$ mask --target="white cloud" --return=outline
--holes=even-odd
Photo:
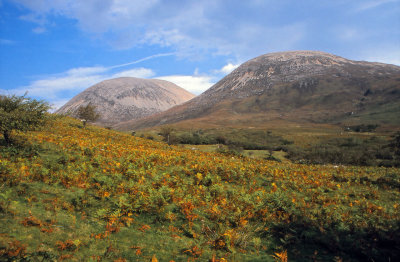
[[[54,111],[68,101],[72,96],[97,83],[107,79],[122,77],[128,77],[149,78],[154,76],[155,74],[151,69],[145,68],[135,68],[112,73],[110,73],[108,68],[102,67],[82,67],[80,68],[74,68],[59,74],[46,77],[32,82],[27,86],[12,90],[8,90],[8,92],[19,95],[23,95],[27,91],[29,96],[39,98],[44,98],[52,104]],[[174,83],[192,93],[199,94],[211,87],[214,83],[211,76],[196,76],[170,75],[172,76],[155,77],[158,79],[166,80]]]
[[[37,34],[41,34],[46,32],[47,31],[45,27],[43,27],[39,26],[39,27],[34,28],[32,31]]]
[[[57,76],[51,76],[47,78],[34,81],[28,86],[13,90],[16,94],[21,95],[26,92],[31,96],[45,98],[52,101],[54,111],[68,101],[71,97],[65,99],[63,93],[68,92],[66,93],[76,94],[95,84],[104,80],[121,77],[130,77],[147,78],[153,76],[154,72],[150,69],[142,68],[136,68],[119,72],[112,74],[102,74],[108,70],[102,67],[86,67],[84,68],[76,68],[68,70],[68,71]]]
[[[56,76],[51,76],[31,82],[28,86],[21,87],[17,89],[11,90],[16,94],[20,95],[26,92],[31,96],[43,98],[50,100],[58,100],[61,95],[59,94],[66,91],[73,92],[79,92],[92,85],[105,79],[105,77],[101,75],[83,75],[79,76],[75,75],[71,75],[67,73],[63,73]]]
[[[86,67],[82,68],[74,68],[62,73],[45,77],[41,79],[33,81],[27,86],[25,86],[8,91],[14,94],[21,95],[28,91],[29,96],[45,99],[54,105],[55,109],[61,106],[71,98],[78,93],[95,84],[104,80],[120,77],[130,77],[147,78],[155,75],[151,69],[143,68],[135,68],[113,73],[109,73],[110,69],[102,67]]]
[[[67,75],[78,76],[83,76],[96,74],[101,73],[103,73],[109,70],[109,68],[104,67],[100,66],[97,66],[93,67],[82,67],[69,69],[66,73]]]
[[[113,74],[111,78],[126,77],[131,77],[144,78],[148,78],[154,76],[155,74],[151,69],[143,68],[133,68],[135,69],[127,70]]]
[[[208,89],[215,83],[216,75],[223,73],[226,74],[230,72],[239,65],[228,63],[220,69],[212,71],[212,75],[208,75],[200,74],[198,69],[194,70],[193,75],[171,75],[155,77],[155,73],[152,69],[140,67],[132,68],[124,70],[120,68],[129,66],[151,59],[166,56],[175,55],[172,53],[162,53],[149,56],[132,62],[106,67],[102,66],[82,67],[72,68],[64,72],[43,77],[39,79],[32,81],[29,85],[8,91],[14,94],[23,95],[26,91],[31,96],[36,98],[45,99],[53,105],[53,110],[55,110],[64,104],[75,95],[87,88],[103,80],[121,77],[128,77],[149,78],[153,77],[169,81],[197,95]]]
[[[339,25],[332,27],[330,33],[334,39],[333,41],[337,41],[348,45],[353,45],[357,43],[359,43],[363,41],[367,42],[369,40],[366,40],[372,38],[376,37],[374,32],[369,31],[362,27],[351,25],[353,26],[347,25]],[[365,44],[362,45],[365,46]]]
[[[171,56],[176,54],[174,53],[159,53],[161,54],[157,54],[149,56],[148,56],[144,58],[127,63],[122,64],[109,67],[111,69],[115,68],[124,67],[130,65],[141,63],[141,62],[149,60],[160,57]]]
[[[385,47],[387,48],[382,48],[370,50],[362,52],[361,51],[362,55],[361,56],[367,61],[378,62],[397,65],[400,66],[400,48],[390,47]]]
[[[61,100],[56,100],[54,101],[50,104],[51,108],[50,112],[54,113],[58,109],[64,105],[70,100],[68,99],[59,99]]]
[[[179,75],[173,75],[169,76],[155,77],[158,79],[169,81],[181,87],[194,94],[198,95],[200,94],[209,88],[214,84],[213,79],[211,76],[199,76]]]
[[[303,38],[304,25],[299,26],[299,22],[283,22],[279,25],[268,20],[268,14],[261,20],[257,16],[239,19],[234,15],[227,16],[227,10],[226,1],[218,0],[187,1],[137,0],[90,0],[85,1],[65,0],[12,0],[31,11],[24,18],[37,23],[42,27],[49,24],[46,20],[56,16],[63,16],[77,21],[78,28],[111,44],[114,48],[125,49],[145,44],[169,47],[177,51],[179,56],[201,58],[204,52],[210,52],[226,55],[235,54],[241,59],[246,59],[273,50],[290,49]],[[235,8],[246,7],[248,12],[263,9],[269,13],[270,1],[253,0],[249,3],[234,3]]]
[[[144,1],[140,0],[88,0],[84,1],[66,0],[12,0],[20,5],[29,9],[33,12],[23,17],[24,19],[37,20],[43,21],[40,23],[46,23],[45,17],[51,15],[61,15],[78,21],[80,27],[84,30],[97,33],[104,33],[111,29],[116,30],[114,29],[126,28],[138,21],[138,18],[146,14],[146,12],[157,4],[160,0],[148,0]]]
[[[59,99],[60,93],[65,91],[77,93],[101,81],[108,79],[122,77],[130,77],[147,78],[153,76],[154,72],[150,69],[142,68],[135,68],[110,74],[106,68],[100,67],[86,67],[84,68],[74,68],[60,74],[33,81],[30,85],[24,87],[18,88],[15,93],[22,94],[27,91],[31,96],[44,97],[48,99]]]
[[[16,42],[12,40],[6,39],[0,39],[0,45],[12,45],[16,44]]]
[[[31,82],[28,86],[24,86],[10,91],[15,94],[21,95],[27,92],[32,96],[53,101],[65,101],[65,97],[71,98],[72,96],[97,83],[107,79],[122,77],[150,78],[156,74],[151,69],[145,68],[133,68],[126,70],[115,71],[119,68],[124,67],[159,57],[173,55],[170,53],[162,53],[153,55],[127,63],[106,67],[102,66],[84,67],[73,68],[61,73],[44,77],[40,79]],[[59,104],[62,102],[53,102]]]
[[[307,36],[307,24],[300,22],[280,26],[265,26],[255,23],[242,23],[232,32],[233,36],[227,36],[228,41],[223,40],[218,42],[219,47],[217,55],[218,54],[226,55],[231,53],[236,54],[236,59],[243,61],[253,58],[256,56],[270,52],[273,52],[285,50],[291,50]]]
[[[228,74],[230,73],[238,67],[240,66],[240,64],[236,64],[228,63],[219,70],[217,71],[222,73],[224,74]]]
[[[338,30],[338,34],[339,38],[343,40],[348,41],[361,38],[362,33],[357,30],[358,29],[352,28],[343,27]]]
[[[359,11],[364,11],[376,8],[389,3],[393,3],[400,2],[397,0],[374,0],[370,1],[364,1],[357,7],[355,11],[361,12]]]

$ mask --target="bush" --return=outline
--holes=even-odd
[[[96,106],[93,105],[89,103],[88,105],[84,106],[80,106],[77,111],[77,117],[83,120],[84,127],[86,124],[88,122],[94,122],[100,118],[101,116],[100,114],[96,112]]]
[[[233,144],[230,144],[225,146],[226,145],[218,146],[218,148],[216,150],[217,153],[228,155],[237,156],[242,156],[243,150],[245,150],[241,147]]]
[[[340,164],[347,165],[370,166],[391,166],[395,167],[400,165],[400,159],[395,156],[396,150],[393,150],[393,141],[388,145],[386,141],[373,137],[369,139],[351,138],[345,138],[331,139],[312,146],[308,148],[301,148],[294,146],[286,146],[287,156],[290,160],[304,163],[317,164]]]
[[[176,132],[175,128],[174,128],[170,126],[163,126],[160,131],[159,134],[160,135],[163,137],[163,141],[169,144],[169,145],[173,144],[177,144],[178,142],[178,140],[176,136],[175,137],[175,132]]]
[[[47,112],[50,108],[46,102],[24,97],[26,94],[23,96],[6,96],[0,95],[0,131],[3,135],[5,141],[7,145],[11,144],[11,133],[13,130],[22,131],[27,131],[34,130],[44,125],[47,119]]]
[[[281,136],[272,134],[270,131],[258,130],[245,130],[235,129],[233,130],[206,130],[208,131],[199,130],[188,132],[182,131],[174,133],[177,139],[177,142],[183,144],[192,144],[196,145],[203,144],[211,144],[234,145],[242,148],[246,150],[281,150],[286,145],[292,144],[293,142],[282,138]]]
[[[348,126],[344,128],[345,131],[362,132],[374,132],[379,125],[375,124],[371,124],[365,125],[366,124],[362,124],[360,125]]]

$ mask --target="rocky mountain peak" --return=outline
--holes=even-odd
[[[73,98],[56,112],[58,113],[74,115],[80,106],[84,106],[90,103],[96,107],[101,116],[98,124],[111,125],[124,121],[141,118],[155,113],[163,111],[187,101],[194,97],[194,95],[180,87],[170,82],[164,80],[150,79],[144,79],[129,77],[122,77],[103,81],[88,88]]]
[[[338,62],[346,62],[351,61],[346,59],[329,53],[318,51],[288,51],[284,52],[278,52],[262,55],[251,60],[249,61],[254,61],[252,62],[263,60],[267,60],[278,62],[288,61],[288,60],[292,61],[298,59],[310,58],[313,59],[323,58],[337,61]]]
[[[280,52],[267,54],[259,56],[244,63],[223,79],[207,91],[204,94],[218,92],[229,92],[235,90],[235,94],[240,97],[255,95],[265,92],[269,88],[279,83],[284,83],[298,81],[328,74],[339,77],[345,77],[350,78],[354,75],[383,75],[397,74],[400,67],[386,64],[349,60],[339,56],[319,51],[289,51],[287,52]]]
[[[262,55],[245,62],[202,94],[186,103],[155,116],[135,123],[127,123],[120,125],[121,129],[132,127],[137,128],[176,122],[184,120],[205,117],[211,114],[215,117],[216,112],[232,112],[232,119],[239,114],[259,113],[266,116],[276,115],[296,119],[300,117],[309,121],[332,121],[332,119],[346,119],[349,112],[363,112],[363,114],[370,114],[378,112],[382,114],[391,108],[397,108],[397,103],[400,93],[400,66],[371,62],[350,60],[336,55],[318,51],[290,51]],[[381,107],[386,104],[386,108]]]

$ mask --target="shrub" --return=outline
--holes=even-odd
[[[24,97],[26,94],[23,96],[18,96],[14,95],[10,96],[0,96],[0,132],[3,134],[5,142],[8,145],[12,143],[10,135],[13,130],[23,131],[27,131],[36,129],[42,126],[47,119],[47,114],[46,114],[50,107],[46,102]]]
[[[362,132],[374,132],[379,125],[375,124],[369,124],[367,125],[363,124],[359,124],[361,125],[348,126],[344,128],[345,131]]]
[[[294,146],[289,146],[285,148],[288,153],[288,158],[294,161],[317,164],[341,164],[348,165],[371,166],[399,166],[400,162],[400,158],[396,158],[393,139],[388,146],[387,141],[373,137],[369,139],[351,138],[342,138],[326,140],[307,148],[302,148]]]
[[[100,114],[96,112],[96,106],[93,105],[89,103],[88,105],[84,106],[80,106],[77,111],[77,117],[83,120],[84,127],[86,124],[88,122],[94,122],[99,119],[101,115]]]
[[[173,127],[169,126],[165,126],[161,128],[159,135],[160,135],[164,138],[162,139],[169,144],[176,144],[177,142],[177,140],[174,134],[175,130]]]

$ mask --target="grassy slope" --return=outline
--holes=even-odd
[[[197,259],[204,262],[213,257],[231,261],[272,261],[274,252],[288,251],[289,260],[306,261],[313,259],[328,261],[335,259],[388,261],[395,261],[400,255],[399,231],[400,169],[296,165],[220,155],[175,147],[96,127],[79,128],[79,122],[66,118],[54,122],[43,131],[17,135],[21,141],[26,141],[23,146],[8,148],[0,145],[0,259],[32,260],[42,258],[51,260],[146,261],[155,256],[161,261]]]

